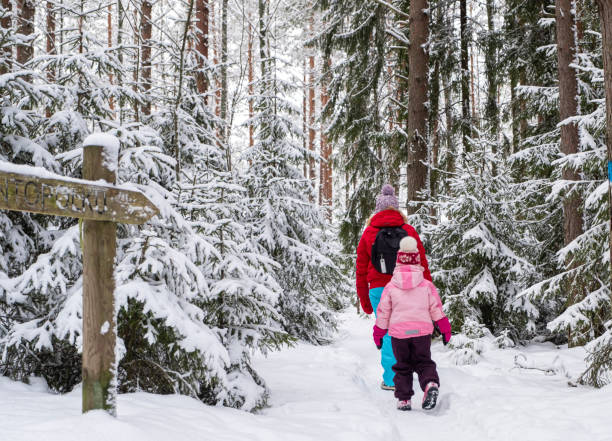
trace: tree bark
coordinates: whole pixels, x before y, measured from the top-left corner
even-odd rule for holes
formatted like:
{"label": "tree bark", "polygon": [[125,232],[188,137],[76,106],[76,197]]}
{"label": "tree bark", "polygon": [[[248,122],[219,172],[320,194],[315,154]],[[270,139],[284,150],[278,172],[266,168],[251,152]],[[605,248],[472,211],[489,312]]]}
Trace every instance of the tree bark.
{"label": "tree bark", "polygon": [[[573,5],[571,0],[556,0],[556,11],[558,66],[560,109],[560,118],[561,122],[578,114],[577,85],[576,71],[571,65],[575,60],[576,51],[575,26],[575,18],[572,12]],[[582,218],[580,210],[581,201],[577,195],[569,195],[564,200],[564,241],[566,245],[572,241],[582,233]],[[560,145],[561,151],[564,155],[569,155],[577,152],[579,142],[578,127],[576,123],[566,123],[561,126],[561,141]],[[575,181],[579,180],[579,174],[572,170],[564,169],[562,175],[564,180]]]}
{"label": "tree bark", "polygon": [[[32,0],[18,0],[18,26],[17,33],[23,35],[21,36],[29,37],[33,34],[34,30],[35,2]],[[22,66],[28,63],[33,58],[34,48],[31,40],[28,42],[17,45],[17,62]]]}
{"label": "tree bark", "polygon": [[497,145],[499,138],[499,116],[497,91],[498,87],[497,72],[497,38],[495,34],[494,19],[495,10],[494,9],[494,0],[486,0],[487,20],[488,33],[486,41],[485,56],[485,65],[487,81],[487,101],[485,113],[486,114],[488,129],[493,140],[492,147],[492,151],[494,158],[492,166],[492,171],[493,175],[497,175],[497,164],[496,160],[497,152]]}
{"label": "tree bark", "polygon": [[221,96],[220,98],[221,102],[220,117],[225,122],[228,110],[228,90],[227,67],[228,58],[227,57],[228,46],[227,27],[228,0],[222,0],[221,21]]}
{"label": "tree bark", "polygon": [[[107,44],[109,49],[112,48],[112,4],[108,4],[107,21]],[[112,94],[109,99],[109,106],[112,112],[114,110],[114,100]],[[109,75],[109,82],[112,86],[114,80],[113,79],[113,74],[111,70],[108,75]]]}
{"label": "tree bark", "polygon": [[[55,19],[55,14],[53,2],[47,0],[46,9],[47,14],[46,19],[47,30],[46,45],[46,51],[47,55],[56,55],[57,53],[55,39],[55,30],[56,26]],[[54,83],[56,77],[54,69],[50,64],[47,68],[47,81],[50,83]],[[52,110],[48,105],[45,110],[46,118],[51,118]]]}
{"label": "tree bark", "polygon": [[[314,157],[315,151],[315,140],[316,136],[315,127],[315,112],[316,108],[315,91],[315,58],[311,51],[311,53],[308,58],[309,62],[308,83],[308,148],[311,153],[311,156],[309,162],[309,179],[314,187],[316,184],[316,170]],[[311,12],[309,19],[309,32],[311,36],[314,31],[314,18]]]}
{"label": "tree bark", "polygon": [[468,139],[471,135],[470,95],[469,86],[469,71],[468,60],[469,62],[468,45],[469,35],[467,27],[467,4],[466,0],[460,0],[460,56],[461,78],[461,92],[462,114],[462,121],[461,125],[462,133],[462,143],[464,152],[469,152],[470,148]]}
{"label": "tree bark", "polygon": [[253,147],[254,143],[254,126],[252,122],[254,115],[254,90],[253,51],[253,30],[251,14],[249,12],[248,23],[248,55],[247,59],[248,69],[248,88],[249,100],[248,104],[249,114],[249,147]]}
{"label": "tree bark", "polygon": [[[12,24],[11,16],[12,14],[12,4],[11,0],[2,0],[3,15],[0,21],[0,26],[3,30],[3,34],[7,35],[11,32]],[[2,56],[3,60],[0,64],[0,75],[6,73],[10,70],[11,66],[12,56],[12,50],[11,46],[7,44],[2,50]]]}
{"label": "tree bark", "polygon": [[[425,46],[429,38],[429,9],[428,0],[413,0],[410,5],[410,23],[409,28],[410,36],[409,59],[409,92],[408,115],[408,133],[407,190],[407,202],[420,200],[419,191],[426,189],[427,181],[427,167],[424,163],[428,158],[427,128],[428,114],[427,104],[428,94],[428,77],[429,55]],[[416,212],[415,208],[408,205],[407,212],[412,213]]]}
{"label": "tree bark", "polygon": [[147,116],[151,114],[151,101],[150,92],[152,84],[151,65],[152,39],[152,4],[150,0],[143,0],[141,6],[141,19],[140,30],[141,36],[140,41],[141,45],[142,69],[142,87],[144,94],[144,103],[142,107],[143,114]]}
{"label": "tree bark", "polygon": [[[141,53],[141,41],[140,37],[141,33],[139,29],[133,29],[133,41],[135,49],[134,54],[133,86],[132,87],[135,95],[138,95],[140,91],[139,84],[140,73]],[[138,99],[133,99],[132,101],[135,121],[140,122],[139,105]],[[137,23],[138,15],[138,11],[134,8],[133,15],[133,23],[132,27],[135,28],[135,23]]]}
{"label": "tree bark", "polygon": [[[320,174],[320,184],[319,193],[320,205],[327,207],[327,217],[331,222],[332,214],[332,198],[333,182],[331,157],[332,153],[332,147],[328,140],[324,127],[321,127],[320,134],[321,151]],[[321,114],[329,100],[328,89],[330,70],[330,58],[326,57],[323,64],[323,74],[321,86]]]}
{"label": "tree bark", "polygon": [[494,0],[486,0],[488,34],[486,46],[485,63],[488,90],[487,95],[486,115],[490,132],[496,139],[499,131],[499,114],[497,90],[498,90],[497,63],[497,38],[495,34],[494,20],[495,16],[494,4]]}
{"label": "tree bark", "polygon": [[[212,26],[212,40],[214,56],[213,57],[213,64],[216,70],[219,63],[219,53],[218,28],[217,23],[218,17],[215,11],[215,2],[213,1],[210,5],[210,14]],[[215,115],[220,118],[221,106],[221,87],[218,75],[214,74],[215,82]]]}
{"label": "tree bark", "polygon": [[610,232],[609,240],[610,250],[610,261],[612,267],[612,52],[610,49],[612,46],[612,2],[609,0],[597,0],[600,16],[602,39],[602,47],[606,49],[603,52],[604,82],[606,102],[606,139],[608,167],[609,192],[608,190],[609,202]]}
{"label": "tree bark", "polygon": [[198,71],[196,75],[196,85],[198,93],[203,95],[205,104],[207,103],[207,99],[206,94],[208,90],[208,83],[205,72],[206,65],[209,54],[209,44],[208,40],[209,30],[209,9],[208,0],[196,0],[196,18],[197,22],[196,26],[197,30],[196,43],[196,47]]}
{"label": "tree bark", "polygon": [[[307,132],[307,118],[308,110],[307,97],[308,93],[307,80],[307,64],[306,57],[304,57],[303,62],[303,70],[302,103],[302,125],[303,133],[302,137],[303,145],[303,151],[306,152],[308,147]],[[303,173],[304,179],[308,179],[308,171],[309,163],[307,159],[307,155],[304,153],[305,158],[303,166]]]}

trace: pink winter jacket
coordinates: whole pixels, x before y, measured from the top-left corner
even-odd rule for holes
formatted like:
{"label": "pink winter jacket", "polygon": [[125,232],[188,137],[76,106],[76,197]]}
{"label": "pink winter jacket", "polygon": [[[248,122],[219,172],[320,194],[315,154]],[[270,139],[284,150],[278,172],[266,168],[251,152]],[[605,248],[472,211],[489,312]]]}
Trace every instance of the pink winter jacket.
{"label": "pink winter jacket", "polygon": [[398,263],[394,271],[391,281],[385,287],[377,311],[376,325],[382,329],[388,329],[388,333],[393,337],[401,339],[433,334],[433,326],[432,321],[437,321],[445,317],[439,295],[433,283],[423,277],[423,267],[419,265],[403,265]]}

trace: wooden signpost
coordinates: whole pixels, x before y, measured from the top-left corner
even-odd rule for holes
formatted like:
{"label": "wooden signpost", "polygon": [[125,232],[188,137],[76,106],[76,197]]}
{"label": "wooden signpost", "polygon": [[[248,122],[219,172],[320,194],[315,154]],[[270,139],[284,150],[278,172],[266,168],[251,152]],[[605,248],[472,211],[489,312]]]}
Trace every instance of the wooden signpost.
{"label": "wooden signpost", "polygon": [[83,340],[82,360],[83,396],[82,410],[104,409],[116,416],[115,398],[116,390],[115,377],[115,343],[114,260],[116,253],[116,223],[142,224],[159,212],[145,195],[140,192],[115,186],[119,140],[111,136],[98,134],[84,141],[82,180],[65,178],[34,167],[0,163],[0,209],[5,209],[79,218],[83,219],[82,237],[83,251]]}

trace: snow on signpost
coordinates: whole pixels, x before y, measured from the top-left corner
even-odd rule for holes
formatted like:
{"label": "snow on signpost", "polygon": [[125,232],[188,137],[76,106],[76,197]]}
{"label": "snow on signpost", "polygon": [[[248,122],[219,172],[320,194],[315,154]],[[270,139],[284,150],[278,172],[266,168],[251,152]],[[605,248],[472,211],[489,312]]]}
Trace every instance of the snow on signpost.
{"label": "snow on signpost", "polygon": [[73,179],[54,174],[45,169],[0,162],[0,209],[32,212],[43,214],[73,217],[83,219],[83,360],[82,364],[83,392],[82,410],[103,409],[116,416],[116,375],[115,348],[116,340],[114,261],[116,250],[116,223],[142,224],[159,212],[154,204],[141,192],[115,185],[118,162],[119,141],[114,136],[103,134],[93,134],[84,141],[82,174],[84,179]]}

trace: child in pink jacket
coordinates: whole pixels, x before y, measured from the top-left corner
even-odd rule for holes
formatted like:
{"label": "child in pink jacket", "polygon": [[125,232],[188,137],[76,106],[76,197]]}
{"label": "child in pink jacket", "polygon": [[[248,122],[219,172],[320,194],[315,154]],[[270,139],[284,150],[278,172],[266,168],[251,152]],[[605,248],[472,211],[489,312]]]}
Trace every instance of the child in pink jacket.
{"label": "child in pink jacket", "polygon": [[423,268],[420,264],[420,258],[416,240],[411,237],[406,237],[401,240],[397,258],[397,262],[392,279],[385,287],[377,311],[377,319],[374,328],[374,341],[380,349],[382,338],[387,332],[391,335],[392,347],[397,362],[392,368],[395,373],[395,396],[398,400],[398,410],[410,410],[413,392],[413,371],[418,374],[419,382],[424,394],[422,409],[433,409],[436,403],[440,384],[435,362],[431,358],[430,344],[435,322],[443,336],[444,345],[451,339],[451,327],[448,318],[444,315],[441,302],[434,284],[423,277]]}

